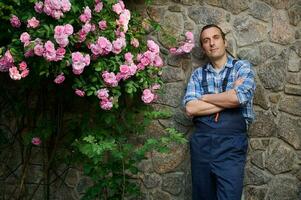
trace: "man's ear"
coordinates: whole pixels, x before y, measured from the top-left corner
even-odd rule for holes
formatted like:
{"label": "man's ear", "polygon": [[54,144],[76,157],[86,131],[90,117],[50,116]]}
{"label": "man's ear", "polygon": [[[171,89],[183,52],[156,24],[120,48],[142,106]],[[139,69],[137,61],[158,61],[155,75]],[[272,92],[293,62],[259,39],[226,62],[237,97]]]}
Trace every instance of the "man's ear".
{"label": "man's ear", "polygon": [[228,46],[228,42],[225,38],[224,42],[225,44],[225,48],[229,47]]}

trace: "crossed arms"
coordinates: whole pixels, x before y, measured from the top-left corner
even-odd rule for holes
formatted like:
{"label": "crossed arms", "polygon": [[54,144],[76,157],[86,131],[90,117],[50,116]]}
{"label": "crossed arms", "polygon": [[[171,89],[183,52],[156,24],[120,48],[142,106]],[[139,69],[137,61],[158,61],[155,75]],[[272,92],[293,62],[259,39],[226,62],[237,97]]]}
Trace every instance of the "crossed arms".
{"label": "crossed arms", "polygon": [[233,84],[231,89],[221,93],[215,94],[203,94],[202,91],[201,80],[200,82],[199,77],[203,77],[197,72],[193,73],[187,87],[187,91],[184,98],[184,103],[187,115],[190,116],[195,116],[208,115],[212,114],[217,113],[227,108],[233,108],[243,106],[252,100],[256,86],[254,79],[255,74],[254,73],[249,62],[243,62],[239,67],[237,74],[237,79]]}
{"label": "crossed arms", "polygon": [[[192,100],[187,103],[185,109],[186,107],[186,114],[189,116],[197,116],[214,114],[223,110],[226,108],[234,108],[239,106],[240,104],[235,90],[231,88],[231,90],[216,94],[208,94],[201,96],[201,98],[196,100]],[[243,79],[238,79],[234,84],[234,86],[238,86],[242,84],[243,83]]]}

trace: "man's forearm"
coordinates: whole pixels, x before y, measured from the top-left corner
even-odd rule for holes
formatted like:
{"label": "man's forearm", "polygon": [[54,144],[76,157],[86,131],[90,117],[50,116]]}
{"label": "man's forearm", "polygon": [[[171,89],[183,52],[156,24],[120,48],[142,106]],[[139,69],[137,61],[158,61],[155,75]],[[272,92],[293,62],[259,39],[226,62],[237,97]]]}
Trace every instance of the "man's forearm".
{"label": "man's forearm", "polygon": [[193,101],[189,101],[186,105],[186,112],[188,116],[200,116],[213,114],[219,112],[223,110],[224,108],[215,105],[210,103],[205,102],[201,100],[191,100]]}
{"label": "man's forearm", "polygon": [[232,90],[228,90],[228,91],[216,94],[207,94],[202,96],[201,100],[211,104],[213,104],[220,107],[227,108],[234,108],[239,106],[240,105],[235,91],[234,89],[230,89]]}

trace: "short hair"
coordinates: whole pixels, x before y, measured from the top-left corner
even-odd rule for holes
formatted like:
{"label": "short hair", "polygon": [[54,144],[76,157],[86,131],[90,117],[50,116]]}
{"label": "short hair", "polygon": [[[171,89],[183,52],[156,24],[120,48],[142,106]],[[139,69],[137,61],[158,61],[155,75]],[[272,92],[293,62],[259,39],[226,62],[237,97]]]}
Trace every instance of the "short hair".
{"label": "short hair", "polygon": [[209,25],[205,25],[202,29],[200,33],[200,43],[202,46],[202,41],[201,34],[202,34],[204,30],[214,27],[218,29],[219,29],[219,30],[224,41],[225,41],[225,34],[220,27],[215,24],[207,24]]}

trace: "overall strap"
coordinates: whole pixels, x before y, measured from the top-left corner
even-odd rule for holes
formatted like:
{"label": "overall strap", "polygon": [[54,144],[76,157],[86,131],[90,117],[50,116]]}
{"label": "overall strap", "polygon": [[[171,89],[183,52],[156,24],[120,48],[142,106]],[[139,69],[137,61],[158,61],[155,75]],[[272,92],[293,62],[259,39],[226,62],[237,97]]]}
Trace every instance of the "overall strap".
{"label": "overall strap", "polygon": [[205,65],[202,69],[202,80],[201,85],[204,91],[204,94],[208,94],[208,88],[207,75],[207,71],[205,70],[206,66]]}
{"label": "overall strap", "polygon": [[[224,79],[222,85],[222,90],[223,92],[227,90],[226,89],[228,82],[229,76],[232,70],[232,68],[228,69],[230,68],[227,68],[227,71]],[[238,60],[233,60],[232,63],[233,67],[237,61]]]}

